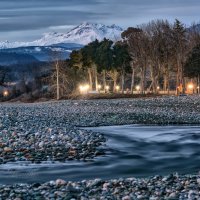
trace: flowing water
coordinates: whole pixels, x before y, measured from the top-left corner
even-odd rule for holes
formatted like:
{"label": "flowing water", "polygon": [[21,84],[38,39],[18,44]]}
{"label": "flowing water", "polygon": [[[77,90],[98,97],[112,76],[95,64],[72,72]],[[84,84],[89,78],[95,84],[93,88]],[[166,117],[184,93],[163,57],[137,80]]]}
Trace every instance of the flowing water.
{"label": "flowing water", "polygon": [[64,163],[49,163],[37,164],[17,163],[1,165],[0,168],[0,183],[16,183],[25,182],[29,183],[36,182],[42,182],[52,180],[59,178],[76,181],[87,179],[101,178],[106,179],[124,177],[145,177],[157,174],[163,175],[174,172],[177,172],[181,174],[198,173],[200,169],[200,127],[194,126],[143,126],[132,125],[128,126],[116,126],[108,127],[86,128],[90,130],[103,133],[107,139],[107,141],[104,147],[106,154],[97,158],[92,161],[84,162],[71,161]]}

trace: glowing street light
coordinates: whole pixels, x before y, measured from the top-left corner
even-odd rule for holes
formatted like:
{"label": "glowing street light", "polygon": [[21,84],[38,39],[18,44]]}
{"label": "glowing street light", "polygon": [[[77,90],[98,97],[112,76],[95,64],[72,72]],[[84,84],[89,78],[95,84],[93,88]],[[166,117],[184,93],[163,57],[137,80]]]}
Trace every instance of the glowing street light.
{"label": "glowing street light", "polygon": [[193,83],[189,83],[187,86],[187,89],[189,94],[193,94],[194,92],[194,84]]}
{"label": "glowing street light", "polygon": [[107,84],[107,86],[105,86],[106,91],[109,91],[109,87],[110,88]]}
{"label": "glowing street light", "polygon": [[200,89],[199,85],[198,87],[197,85],[197,91],[199,94]]}
{"label": "glowing street light", "polygon": [[160,88],[161,87],[157,86],[157,90],[160,90]]}
{"label": "glowing street light", "polygon": [[80,85],[79,89],[81,94],[87,94],[89,89],[89,85],[87,84],[85,85]]}
{"label": "glowing street light", "polygon": [[98,85],[98,90],[99,90],[103,87],[101,85]]}
{"label": "glowing street light", "polygon": [[187,87],[189,90],[193,90],[194,89],[194,85],[191,83],[190,82],[187,86]]}
{"label": "glowing street light", "polygon": [[136,87],[137,92],[139,93],[140,89],[140,86],[138,84]]}
{"label": "glowing street light", "polygon": [[86,91],[87,89],[88,91],[90,87],[87,83],[85,86]]}
{"label": "glowing street light", "polygon": [[120,88],[121,87],[117,85],[115,88],[117,92],[118,92]]}
{"label": "glowing street light", "polygon": [[137,92],[138,91],[140,90],[140,86],[138,84],[136,87]]}
{"label": "glowing street light", "polygon": [[81,85],[79,88],[79,89],[81,93],[84,89],[84,86]]}
{"label": "glowing street light", "polygon": [[10,94],[9,93],[6,89],[3,93],[3,96],[6,97]]}

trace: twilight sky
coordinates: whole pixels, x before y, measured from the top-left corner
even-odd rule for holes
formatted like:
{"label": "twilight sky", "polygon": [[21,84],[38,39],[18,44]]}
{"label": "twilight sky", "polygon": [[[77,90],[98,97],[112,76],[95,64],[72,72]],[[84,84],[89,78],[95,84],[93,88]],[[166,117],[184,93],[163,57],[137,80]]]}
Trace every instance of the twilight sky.
{"label": "twilight sky", "polygon": [[200,0],[0,0],[0,41],[10,40],[11,41],[30,41],[41,37],[42,33],[54,31],[61,32],[66,32],[75,26],[85,21],[101,23],[108,25],[115,24],[125,28],[129,26],[134,26],[143,23],[145,23],[152,19],[167,19],[172,22],[176,18],[180,19],[183,22],[188,25],[194,22],[200,22]]}

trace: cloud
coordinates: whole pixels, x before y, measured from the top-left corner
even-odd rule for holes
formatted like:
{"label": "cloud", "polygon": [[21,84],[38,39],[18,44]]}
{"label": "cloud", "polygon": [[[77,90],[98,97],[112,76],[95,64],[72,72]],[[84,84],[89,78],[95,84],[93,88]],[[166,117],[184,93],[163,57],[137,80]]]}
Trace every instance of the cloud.
{"label": "cloud", "polygon": [[58,26],[50,26],[49,29],[52,30],[59,30],[57,29],[61,30],[63,29],[64,30],[71,29],[75,27],[74,25],[62,25]]}
{"label": "cloud", "polygon": [[152,19],[164,18],[172,21],[176,18],[178,18],[187,24],[199,20],[200,0],[153,0],[155,1],[147,0],[27,0],[15,0],[0,0],[0,40],[10,40],[14,41],[17,39],[22,41],[25,40],[37,39],[43,32],[54,31],[67,31],[72,27],[77,25],[84,21],[95,22],[99,22],[107,24],[112,24],[114,23],[123,27],[134,26],[138,24],[147,22]]}
{"label": "cloud", "polygon": [[4,16],[1,12],[0,17],[1,17],[7,18],[5,20],[1,20],[0,23],[1,31],[5,32],[7,31],[11,31],[28,30],[35,29],[46,28],[54,26],[60,26],[64,24],[67,25],[72,23],[73,22],[74,24],[79,23],[80,19],[84,19],[89,20],[92,18],[96,17],[96,13],[80,11],[64,11],[56,10],[52,11],[47,10],[49,11],[39,11],[33,12],[29,11],[23,11],[25,12],[19,14],[17,13],[14,14],[10,13],[6,13]]}

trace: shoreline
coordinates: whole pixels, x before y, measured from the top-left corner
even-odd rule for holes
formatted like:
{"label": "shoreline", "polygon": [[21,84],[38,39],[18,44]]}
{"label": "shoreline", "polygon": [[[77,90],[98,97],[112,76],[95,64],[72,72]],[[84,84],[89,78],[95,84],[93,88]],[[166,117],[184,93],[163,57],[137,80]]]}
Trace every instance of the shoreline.
{"label": "shoreline", "polygon": [[1,185],[0,186],[0,198],[5,199],[63,199],[75,199],[79,200],[97,199],[102,200],[107,199],[116,200],[114,199],[128,200],[137,199],[144,200],[148,199],[153,200],[158,200],[165,199],[172,200],[179,199],[183,200],[188,199],[194,200],[200,198],[199,190],[200,184],[200,175],[179,175],[175,173],[164,176],[157,175],[147,178],[123,178],[107,180],[96,179],[92,180],[85,180],[77,182],[67,181],[60,179],[54,181],[50,181],[42,184],[38,183],[30,184]]}
{"label": "shoreline", "polygon": [[196,124],[196,125],[200,124],[200,107],[199,96],[192,96],[182,97],[171,96],[167,97],[148,98],[128,99],[120,99],[78,100],[67,100],[37,103],[6,103],[0,104],[0,108],[4,109],[5,108],[16,110],[21,112],[21,108],[28,109],[32,109],[32,113],[36,111],[33,109],[38,109],[46,112],[46,109],[49,109],[49,113],[58,117],[58,113],[54,113],[59,111],[62,118],[64,114],[69,114],[72,116],[66,116],[66,125],[69,126],[78,127],[111,125],[144,124],[156,124],[160,125],[165,124],[165,125],[172,124]]}

